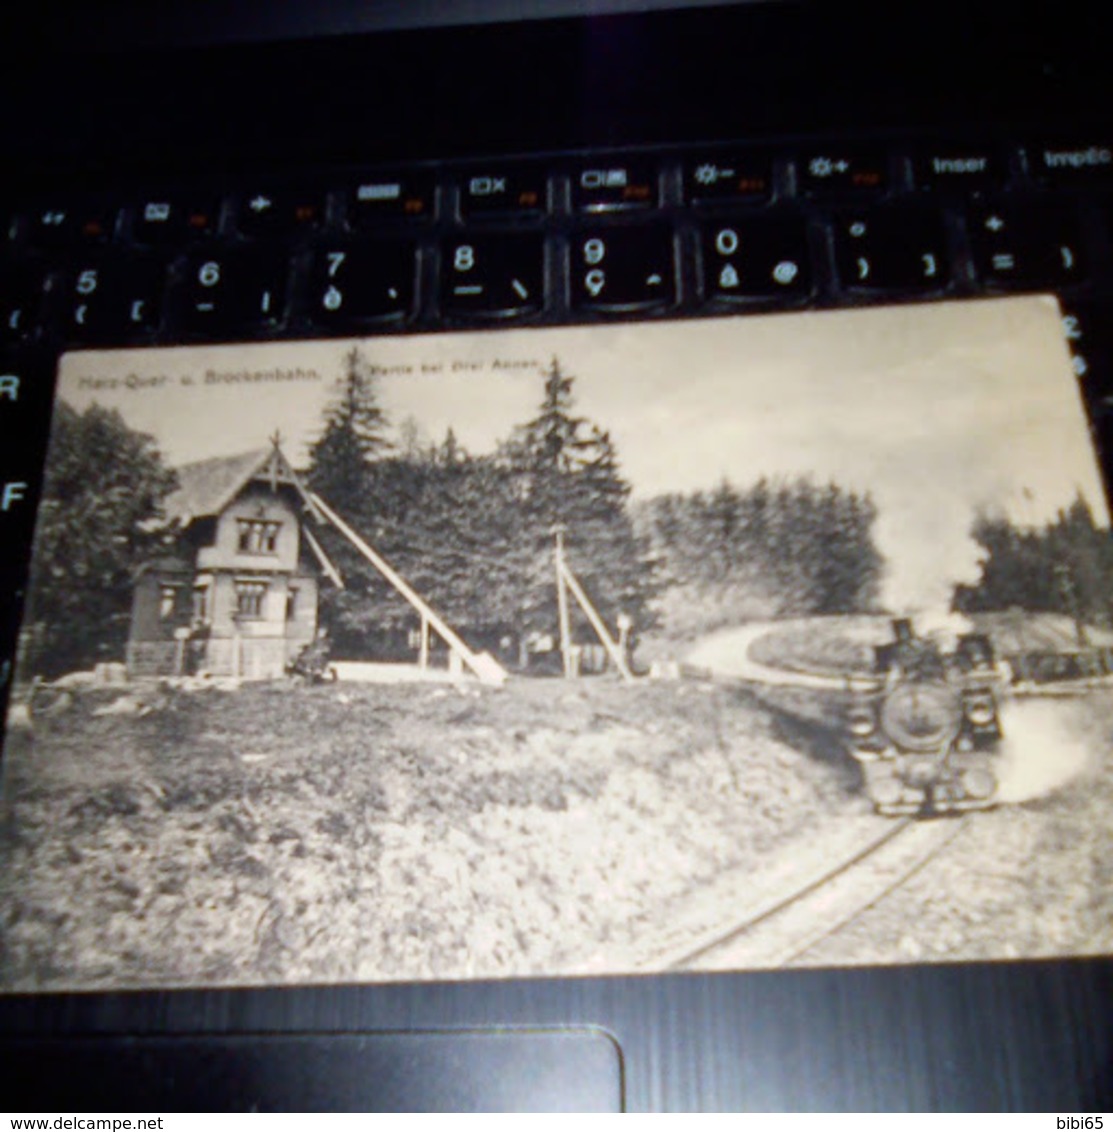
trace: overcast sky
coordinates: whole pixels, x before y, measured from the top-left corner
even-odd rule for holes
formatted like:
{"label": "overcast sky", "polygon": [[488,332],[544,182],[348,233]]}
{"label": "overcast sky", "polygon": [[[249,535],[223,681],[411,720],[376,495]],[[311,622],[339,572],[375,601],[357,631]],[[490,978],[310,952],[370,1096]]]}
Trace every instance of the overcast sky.
{"label": "overcast sky", "polygon": [[[411,373],[386,372],[379,380],[380,401],[394,428],[411,416],[430,439],[440,439],[450,425],[468,450],[484,453],[535,412],[542,392],[539,374],[555,354],[575,381],[578,411],[612,432],[624,473],[640,497],[714,486],[725,477],[744,486],[762,475],[808,474],[872,493],[880,509],[877,539],[890,564],[884,593],[891,609],[908,609],[945,602],[955,581],[976,577],[976,547],[967,535],[977,507],[1003,508],[1021,522],[1043,522],[1081,491],[1106,522],[1103,494],[1054,300],[1028,297],[842,312],[368,339],[362,344],[367,358],[387,370],[409,366]],[[260,447],[278,429],[291,460],[302,464],[351,342],[336,341],[77,353],[62,359],[60,394],[78,409],[94,401],[118,408],[130,425],[153,434],[171,464]],[[204,374],[300,368],[318,380],[206,385]]]}

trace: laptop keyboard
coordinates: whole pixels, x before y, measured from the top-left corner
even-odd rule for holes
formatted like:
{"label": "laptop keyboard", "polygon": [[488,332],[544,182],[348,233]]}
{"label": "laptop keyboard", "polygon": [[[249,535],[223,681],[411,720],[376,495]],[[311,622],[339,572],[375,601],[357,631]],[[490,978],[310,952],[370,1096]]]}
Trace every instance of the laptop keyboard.
{"label": "laptop keyboard", "polygon": [[715,315],[1043,291],[1057,291],[1064,306],[1064,329],[1110,482],[1113,451],[1113,146],[1098,138],[1071,140],[826,142],[788,147],[708,146],[658,152],[570,154],[374,170],[340,169],[324,175],[118,188],[78,195],[61,187],[0,211],[0,686],[8,683],[56,356],[66,348],[257,340]]}

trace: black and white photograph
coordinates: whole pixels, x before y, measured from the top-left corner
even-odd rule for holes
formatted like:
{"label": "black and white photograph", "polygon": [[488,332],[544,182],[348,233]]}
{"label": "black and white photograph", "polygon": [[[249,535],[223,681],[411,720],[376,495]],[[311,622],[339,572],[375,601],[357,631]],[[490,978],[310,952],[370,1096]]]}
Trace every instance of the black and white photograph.
{"label": "black and white photograph", "polygon": [[382,982],[948,962],[1113,954],[1113,549],[1106,501],[1056,301],[1039,296],[819,313],[319,341],[74,352],[63,357],[4,741],[0,836],[0,990],[11,991]]}

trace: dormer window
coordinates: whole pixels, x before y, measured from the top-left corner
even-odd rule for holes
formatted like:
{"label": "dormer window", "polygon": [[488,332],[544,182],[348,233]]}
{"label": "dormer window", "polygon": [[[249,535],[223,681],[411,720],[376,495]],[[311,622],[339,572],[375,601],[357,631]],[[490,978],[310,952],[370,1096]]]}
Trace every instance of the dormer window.
{"label": "dormer window", "polygon": [[238,519],[237,523],[238,531],[238,553],[250,555],[273,555],[277,553],[277,544],[281,523],[267,520],[247,519]]}

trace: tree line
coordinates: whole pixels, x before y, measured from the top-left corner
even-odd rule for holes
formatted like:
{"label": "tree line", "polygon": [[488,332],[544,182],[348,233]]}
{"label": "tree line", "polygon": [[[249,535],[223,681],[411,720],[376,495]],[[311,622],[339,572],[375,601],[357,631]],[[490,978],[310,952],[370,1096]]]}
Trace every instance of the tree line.
{"label": "tree line", "polygon": [[974,522],[971,533],[982,549],[980,576],[976,583],[957,585],[954,595],[954,609],[968,613],[1015,608],[1068,615],[1081,624],[1113,625],[1113,540],[1108,529],[1098,526],[1091,507],[1079,494],[1067,509],[1061,509],[1054,519],[1041,526],[1020,526],[1002,514],[982,513]]}
{"label": "tree line", "polygon": [[878,511],[869,495],[846,490],[833,483],[819,484],[804,476],[774,480],[764,477],[745,489],[725,481],[713,490],[660,496],[639,507],[638,524],[666,569],[678,617],[693,623],[683,626],[689,633],[737,621],[739,613],[753,617],[861,612],[876,608],[884,563],[872,536]]}

